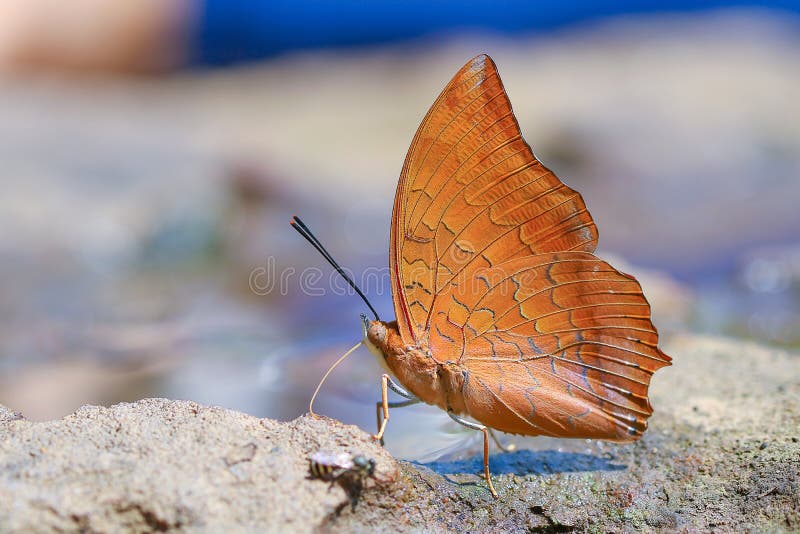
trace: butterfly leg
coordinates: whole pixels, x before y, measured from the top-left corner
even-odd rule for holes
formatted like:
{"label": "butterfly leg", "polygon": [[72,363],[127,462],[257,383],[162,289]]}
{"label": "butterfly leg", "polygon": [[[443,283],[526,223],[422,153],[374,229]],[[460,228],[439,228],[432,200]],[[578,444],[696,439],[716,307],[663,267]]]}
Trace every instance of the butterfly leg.
{"label": "butterfly leg", "polygon": [[[416,404],[422,401],[417,398],[412,398],[404,401],[394,402],[388,402],[388,408],[399,408],[408,406]],[[382,421],[382,412],[383,404],[381,400],[376,403],[376,414],[377,428],[379,432],[381,427]],[[385,441],[381,438],[379,443],[383,446]]]}
{"label": "butterfly leg", "polygon": [[504,446],[500,441],[493,429],[489,428],[488,430],[492,439],[496,445],[501,451],[506,452],[511,452],[516,449],[516,445],[512,443],[508,445]]}
{"label": "butterfly leg", "polygon": [[483,425],[469,421],[459,417],[451,411],[447,411],[448,415],[455,421],[460,424],[469,428],[483,432],[484,440],[484,471],[488,486],[493,497],[497,498],[499,496],[493,486],[490,473],[488,460],[489,454],[489,437],[490,429]]}
{"label": "butterfly leg", "polygon": [[411,400],[413,399],[419,401],[419,399],[405,389],[394,381],[387,373],[382,376],[386,377],[387,383],[387,387],[402,397]]}
{"label": "butterfly leg", "polygon": [[[393,381],[391,377],[387,374],[383,374],[381,378],[382,392],[382,400],[376,405],[378,424],[378,433],[372,436],[374,440],[379,440],[383,445],[383,435],[385,431],[386,425],[389,419],[389,408],[393,403],[388,403],[388,389],[390,389],[399,395],[408,399],[408,401],[395,403],[401,405],[396,407],[406,406],[420,401],[419,400]],[[381,421],[380,417],[381,407],[383,414],[383,420]]]}

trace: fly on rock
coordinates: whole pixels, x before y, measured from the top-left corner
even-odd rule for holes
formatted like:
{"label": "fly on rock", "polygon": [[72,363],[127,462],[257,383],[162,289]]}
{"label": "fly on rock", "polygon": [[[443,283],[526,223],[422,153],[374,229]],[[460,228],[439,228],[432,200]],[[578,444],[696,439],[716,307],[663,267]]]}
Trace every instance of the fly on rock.
{"label": "fly on rock", "polygon": [[309,469],[312,477],[329,481],[333,481],[346,477],[359,481],[369,477],[373,476],[376,464],[375,459],[370,459],[360,454],[355,455],[347,453],[332,453],[325,451],[317,451],[309,457]]}

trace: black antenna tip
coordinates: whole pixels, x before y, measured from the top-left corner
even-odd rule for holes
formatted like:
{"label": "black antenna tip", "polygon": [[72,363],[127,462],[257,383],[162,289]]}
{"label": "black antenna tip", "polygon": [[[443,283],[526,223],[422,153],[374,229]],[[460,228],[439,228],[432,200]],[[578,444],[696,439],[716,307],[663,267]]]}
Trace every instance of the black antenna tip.
{"label": "black antenna tip", "polygon": [[367,305],[374,315],[376,320],[379,320],[379,315],[361,290],[334,259],[330,254],[303,222],[300,218],[294,215],[290,225],[308,241],[343,278],[357,293]]}

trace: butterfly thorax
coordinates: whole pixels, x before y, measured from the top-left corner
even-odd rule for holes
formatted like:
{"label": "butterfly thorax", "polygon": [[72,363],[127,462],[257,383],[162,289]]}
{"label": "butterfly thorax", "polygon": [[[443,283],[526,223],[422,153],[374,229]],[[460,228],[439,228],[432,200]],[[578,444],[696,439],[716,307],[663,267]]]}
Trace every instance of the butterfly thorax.
{"label": "butterfly thorax", "polygon": [[425,341],[419,341],[413,344],[406,344],[398,331],[397,322],[370,321],[366,334],[367,345],[379,359],[381,364],[406,388],[424,402],[458,414],[466,413],[463,395],[463,389],[468,377],[466,369],[454,362],[442,362],[437,360]]}

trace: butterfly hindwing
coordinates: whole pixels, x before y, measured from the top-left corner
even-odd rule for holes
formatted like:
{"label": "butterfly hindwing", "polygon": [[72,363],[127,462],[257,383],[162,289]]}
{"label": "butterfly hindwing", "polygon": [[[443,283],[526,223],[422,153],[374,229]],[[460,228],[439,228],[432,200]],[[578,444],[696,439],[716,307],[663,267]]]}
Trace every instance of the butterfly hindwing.
{"label": "butterfly hindwing", "polygon": [[657,348],[658,335],[650,320],[650,308],[637,281],[587,252],[563,252],[542,254],[508,260],[490,268],[477,268],[467,273],[466,280],[434,305],[430,346],[439,359],[458,362],[470,373],[464,396],[470,415],[498,429],[514,433],[590,437],[618,440],[634,439],[642,433],[651,412],[647,396],[651,375],[671,360]]}

